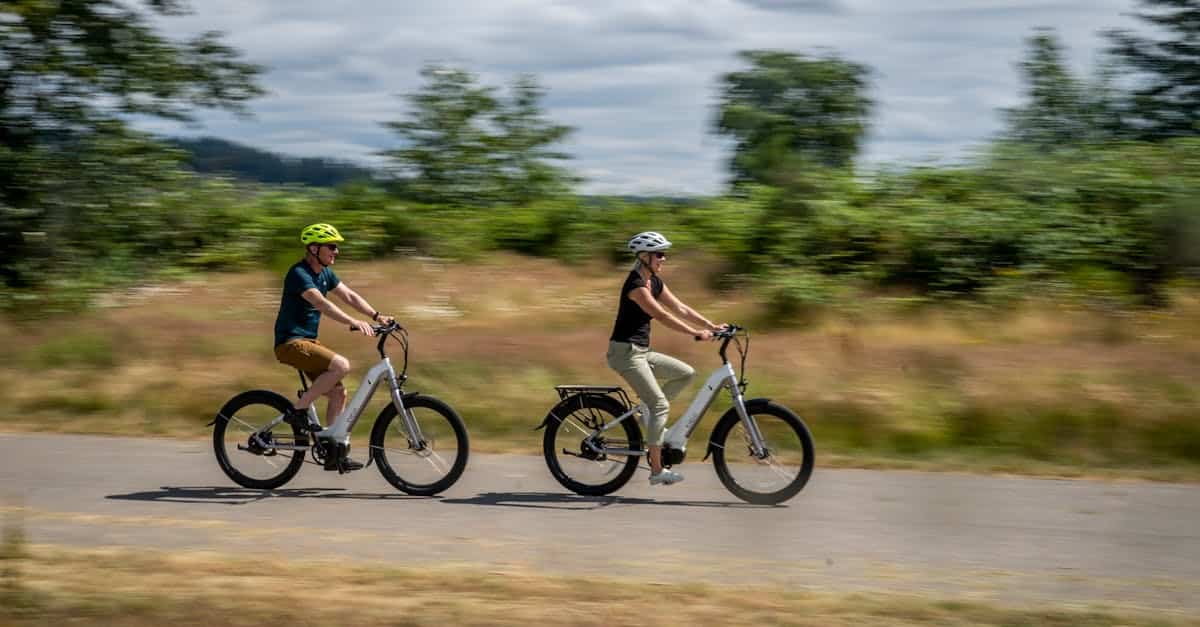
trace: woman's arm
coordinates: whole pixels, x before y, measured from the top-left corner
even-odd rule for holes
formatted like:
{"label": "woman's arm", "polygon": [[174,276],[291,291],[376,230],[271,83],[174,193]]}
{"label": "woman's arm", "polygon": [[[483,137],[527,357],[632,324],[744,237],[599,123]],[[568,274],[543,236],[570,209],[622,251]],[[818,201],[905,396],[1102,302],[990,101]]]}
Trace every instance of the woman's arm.
{"label": "woman's arm", "polygon": [[684,304],[668,288],[664,283],[660,298],[671,309],[678,313],[683,319],[702,326],[710,330],[717,330],[720,326],[714,324],[693,309]]}
{"label": "woman's arm", "polygon": [[653,296],[648,287],[640,287],[630,291],[628,297],[640,306],[645,313],[672,329],[702,339],[711,339],[711,332],[708,328],[702,329],[694,329],[661,306]]}

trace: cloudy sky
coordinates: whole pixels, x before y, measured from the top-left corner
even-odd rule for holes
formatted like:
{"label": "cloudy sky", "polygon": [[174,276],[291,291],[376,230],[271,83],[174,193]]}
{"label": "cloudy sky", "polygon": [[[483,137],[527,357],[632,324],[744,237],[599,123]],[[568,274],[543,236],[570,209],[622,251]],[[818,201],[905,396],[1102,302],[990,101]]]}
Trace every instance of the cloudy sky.
{"label": "cloudy sky", "polygon": [[449,63],[473,71],[484,85],[504,86],[520,73],[533,73],[547,90],[548,117],[577,129],[564,148],[575,157],[569,166],[587,179],[584,192],[702,194],[717,192],[724,182],[727,144],[710,132],[720,74],[738,69],[737,50],[771,48],[800,52],[830,50],[873,69],[871,96],[878,102],[863,159],[870,163],[911,163],[960,158],[1000,129],[999,109],[1019,102],[1016,68],[1026,38],[1035,26],[1054,26],[1067,46],[1074,70],[1089,74],[1104,43],[1098,30],[1135,27],[1133,0],[449,0],[437,1],[193,0],[192,15],[161,20],[162,28],[173,37],[218,29],[252,61],[269,67],[262,81],[270,94],[252,103],[252,120],[217,112],[200,112],[198,129],[156,122],[143,125],[150,130],[185,135],[212,135],[291,155],[328,157],[372,163],[376,151],[396,147],[396,138],[379,123],[404,117],[405,104],[399,95],[415,91],[421,83],[418,71],[427,62]]}

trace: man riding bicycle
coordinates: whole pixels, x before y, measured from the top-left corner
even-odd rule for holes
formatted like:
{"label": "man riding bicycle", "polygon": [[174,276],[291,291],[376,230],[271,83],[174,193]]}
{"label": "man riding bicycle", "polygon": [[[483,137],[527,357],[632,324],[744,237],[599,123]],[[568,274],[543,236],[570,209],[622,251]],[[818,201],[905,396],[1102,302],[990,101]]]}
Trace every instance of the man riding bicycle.
{"label": "man riding bicycle", "polygon": [[[274,352],[279,362],[295,367],[312,379],[311,385],[293,404],[292,410],[284,420],[307,431],[319,432],[323,428],[318,424],[310,423],[309,408],[320,396],[328,396],[327,418],[332,421],[341,413],[346,401],[346,391],[341,381],[350,370],[350,361],[317,341],[320,319],[323,314],[369,336],[375,335],[371,324],[350,316],[326,297],[331,292],[342,301],[382,325],[392,322],[392,316],[382,315],[361,296],[340,280],[331,268],[339,254],[338,242],[345,241],[334,226],[318,222],[302,229],[300,240],[305,247],[305,257],[290,268],[285,277],[280,306],[274,327],[275,343]],[[329,453],[326,457],[325,470],[361,470],[363,464],[348,458],[349,442],[329,442]]]}

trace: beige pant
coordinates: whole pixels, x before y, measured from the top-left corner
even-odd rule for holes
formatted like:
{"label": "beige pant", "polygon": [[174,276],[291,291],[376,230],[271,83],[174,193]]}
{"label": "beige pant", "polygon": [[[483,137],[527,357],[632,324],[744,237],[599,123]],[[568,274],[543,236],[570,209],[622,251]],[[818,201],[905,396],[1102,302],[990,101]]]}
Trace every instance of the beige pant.
{"label": "beige pant", "polygon": [[[688,385],[694,375],[694,369],[686,363],[672,357],[651,351],[648,347],[641,347],[630,343],[610,341],[607,357],[607,364],[625,379],[650,410],[650,416],[646,417],[647,445],[662,445],[664,429],[669,413],[669,401]],[[662,378],[661,388],[655,377]]]}

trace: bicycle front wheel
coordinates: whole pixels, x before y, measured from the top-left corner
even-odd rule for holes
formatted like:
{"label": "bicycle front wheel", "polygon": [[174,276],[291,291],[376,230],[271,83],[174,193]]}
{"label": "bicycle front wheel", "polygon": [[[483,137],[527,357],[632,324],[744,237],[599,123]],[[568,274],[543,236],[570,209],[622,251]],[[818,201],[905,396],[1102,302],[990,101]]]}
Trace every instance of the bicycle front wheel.
{"label": "bicycle front wheel", "polygon": [[730,409],[720,420],[714,429],[710,442],[714,467],[719,479],[729,491],[742,500],[756,504],[778,504],[794,496],[804,487],[811,475],[814,463],[814,446],[811,434],[801,419],[786,407],[764,399],[756,399],[746,403],[747,412],[755,422],[766,446],[766,455],[761,457],[754,455],[751,437],[735,409]]}
{"label": "bicycle front wheel", "polygon": [[467,464],[469,449],[468,433],[460,416],[446,403],[428,396],[415,395],[403,398],[407,409],[411,413],[420,433],[420,437],[413,437],[393,404],[389,403],[379,414],[371,434],[371,453],[383,477],[400,491],[416,496],[431,496],[446,490],[460,478]]}
{"label": "bicycle front wheel", "polygon": [[213,440],[214,451],[219,465],[223,472],[238,485],[253,489],[272,489],[280,487],[296,475],[302,466],[308,442],[307,435],[287,423],[280,423],[268,430],[266,426],[289,410],[292,404],[280,394],[264,390],[255,390],[240,394],[231,399],[221,408],[214,425]]}
{"label": "bicycle front wheel", "polygon": [[[593,432],[609,424],[626,411],[624,405],[609,396],[580,394],[563,400],[551,410],[546,420],[543,444],[544,458],[551,473],[560,484],[575,493],[590,496],[598,496],[610,494],[626,484],[636,471],[640,455],[607,454],[606,449],[642,450],[642,435],[633,417],[626,418],[620,425],[594,438],[590,437]],[[588,446],[588,442],[602,450],[598,453]]]}

